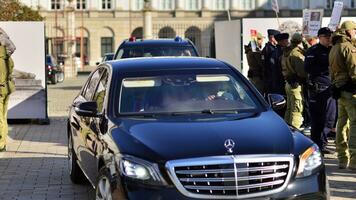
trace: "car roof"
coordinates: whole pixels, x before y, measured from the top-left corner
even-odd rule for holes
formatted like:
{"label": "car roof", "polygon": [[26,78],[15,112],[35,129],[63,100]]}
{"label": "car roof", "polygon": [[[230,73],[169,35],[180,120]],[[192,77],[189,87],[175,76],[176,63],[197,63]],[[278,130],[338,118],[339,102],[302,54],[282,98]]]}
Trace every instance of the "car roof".
{"label": "car roof", "polygon": [[223,62],[215,59],[210,58],[196,57],[152,57],[148,58],[147,57],[143,58],[133,58],[123,59],[105,62],[113,67],[113,71],[129,72],[146,71],[170,70],[174,70],[179,69],[177,70],[188,69],[230,69],[230,66]]}
{"label": "car roof", "polygon": [[138,46],[143,47],[147,45],[148,46],[183,46],[187,45],[188,46],[192,46],[192,45],[188,40],[182,39],[149,39],[145,40],[140,40],[132,41],[126,40],[119,46],[123,47],[134,46]]}

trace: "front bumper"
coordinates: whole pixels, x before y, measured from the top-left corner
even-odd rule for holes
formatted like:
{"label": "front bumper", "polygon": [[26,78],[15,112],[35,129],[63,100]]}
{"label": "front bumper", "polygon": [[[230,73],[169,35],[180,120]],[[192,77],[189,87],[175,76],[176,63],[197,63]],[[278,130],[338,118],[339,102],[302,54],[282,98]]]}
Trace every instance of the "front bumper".
{"label": "front bumper", "polygon": [[[279,193],[270,196],[258,198],[253,199],[260,200],[290,199],[302,200],[303,199],[313,200],[324,199],[329,199],[328,194],[328,186],[324,167],[315,174],[305,178],[291,179],[286,189]],[[124,183],[118,183],[118,188],[122,189],[116,189],[115,194],[113,198],[122,200],[123,196],[129,200],[143,200],[141,199],[150,200],[169,200],[173,199],[182,200],[197,200],[194,198],[190,198],[185,196],[176,189],[174,185],[170,185],[165,187],[152,187],[144,185],[140,183],[130,182]]]}

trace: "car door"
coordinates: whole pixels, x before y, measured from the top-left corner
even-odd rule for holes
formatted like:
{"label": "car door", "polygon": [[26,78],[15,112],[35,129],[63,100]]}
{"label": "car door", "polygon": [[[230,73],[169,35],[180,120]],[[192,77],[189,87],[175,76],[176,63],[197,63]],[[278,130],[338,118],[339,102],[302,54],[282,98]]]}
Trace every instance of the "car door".
{"label": "car door", "polygon": [[[93,154],[88,147],[88,138],[92,133],[94,128],[91,125],[91,123],[94,119],[94,117],[85,117],[75,115],[77,116],[73,116],[73,120],[78,121],[78,127],[77,136],[75,140],[77,144],[73,147],[77,149],[77,153],[78,161],[81,167],[92,183],[94,183],[91,174],[90,176],[92,170],[90,165],[95,165],[95,162],[92,161]],[[91,101],[95,92],[101,77],[104,70],[103,68],[98,68],[92,75],[81,95],[75,100],[74,105],[87,101]]]}
{"label": "car door", "polygon": [[85,164],[87,168],[88,172],[88,176],[95,182],[99,171],[98,166],[98,156],[101,155],[103,149],[103,145],[100,139],[100,134],[105,134],[106,130],[102,128],[108,126],[101,123],[107,123],[107,120],[102,119],[106,119],[105,114],[105,99],[108,89],[107,82],[108,84],[108,73],[106,69],[101,72],[102,73],[100,81],[99,81],[95,91],[92,96],[91,101],[96,101],[98,108],[98,113],[100,113],[103,115],[100,117],[90,119],[89,125],[85,143],[87,152],[86,152],[89,156],[85,157]]}

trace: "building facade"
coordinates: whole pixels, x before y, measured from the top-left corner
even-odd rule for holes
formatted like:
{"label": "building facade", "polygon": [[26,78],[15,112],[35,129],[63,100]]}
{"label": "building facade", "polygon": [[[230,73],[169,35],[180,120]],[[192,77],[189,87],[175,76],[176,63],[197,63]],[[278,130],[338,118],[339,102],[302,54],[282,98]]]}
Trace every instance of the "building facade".
{"label": "building facade", "polygon": [[[114,51],[123,40],[133,36],[141,38],[143,34],[143,14],[144,0],[19,0],[23,3],[35,9],[39,9],[42,16],[45,17],[46,31],[46,35],[48,43],[48,52],[56,57],[63,55],[68,55],[69,49],[68,43],[74,44],[76,55],[80,54],[80,39],[83,34],[83,47],[84,57],[86,64],[93,65],[106,53]],[[215,57],[214,36],[214,21],[233,19],[240,19],[246,17],[276,17],[271,7],[271,0],[151,0],[152,20],[152,33],[154,38],[171,38],[179,36],[191,39],[196,45],[201,55]],[[330,15],[334,0],[278,0],[280,10],[279,17],[301,17],[303,8],[323,8],[326,16]],[[343,0],[345,5],[344,16],[353,16],[355,12],[356,0]],[[73,9],[68,9],[69,1],[72,1]],[[68,17],[70,12],[73,18]]]}

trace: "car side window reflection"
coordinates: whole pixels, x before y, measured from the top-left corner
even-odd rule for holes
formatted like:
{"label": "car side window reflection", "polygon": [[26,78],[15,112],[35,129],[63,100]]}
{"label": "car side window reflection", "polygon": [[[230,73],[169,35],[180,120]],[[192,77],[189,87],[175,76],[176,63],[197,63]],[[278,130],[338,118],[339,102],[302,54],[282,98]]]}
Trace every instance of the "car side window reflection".
{"label": "car side window reflection", "polygon": [[97,69],[99,70],[95,71],[91,78],[89,83],[88,84],[88,85],[83,94],[83,95],[86,100],[90,100],[92,98],[93,94],[95,91],[97,85],[100,79],[101,74],[100,72],[104,69]]}
{"label": "car side window reflection", "polygon": [[93,101],[96,101],[97,103],[98,108],[98,112],[102,112],[103,108],[103,105],[107,89],[108,75],[108,74],[105,70],[98,84],[97,90],[96,91],[93,97]]}

